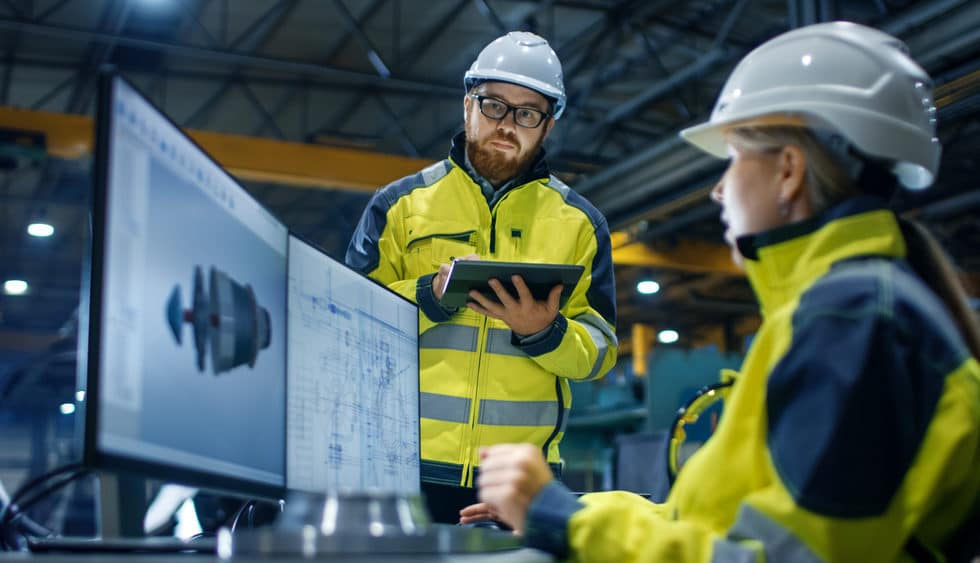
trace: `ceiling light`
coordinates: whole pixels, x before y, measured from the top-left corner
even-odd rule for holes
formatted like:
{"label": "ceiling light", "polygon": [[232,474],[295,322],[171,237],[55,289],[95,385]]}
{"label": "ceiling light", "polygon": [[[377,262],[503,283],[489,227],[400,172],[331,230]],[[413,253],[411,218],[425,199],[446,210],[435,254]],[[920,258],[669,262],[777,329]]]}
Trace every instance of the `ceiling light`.
{"label": "ceiling light", "polygon": [[54,227],[48,223],[40,222],[35,222],[28,225],[27,230],[28,234],[35,237],[50,237],[54,232]]}
{"label": "ceiling light", "polygon": [[24,294],[28,288],[28,284],[25,280],[12,279],[4,282],[4,292],[9,295],[17,295]]}
{"label": "ceiling light", "polygon": [[62,403],[60,406],[60,412],[65,415],[71,414],[75,412],[75,405],[71,403]]}
{"label": "ceiling light", "polygon": [[660,289],[660,285],[658,282],[650,280],[643,280],[638,282],[636,287],[638,292],[646,295],[653,294],[657,293]]}
{"label": "ceiling light", "polygon": [[679,333],[674,330],[666,329],[659,332],[657,337],[659,342],[666,344],[677,342],[679,338]]}

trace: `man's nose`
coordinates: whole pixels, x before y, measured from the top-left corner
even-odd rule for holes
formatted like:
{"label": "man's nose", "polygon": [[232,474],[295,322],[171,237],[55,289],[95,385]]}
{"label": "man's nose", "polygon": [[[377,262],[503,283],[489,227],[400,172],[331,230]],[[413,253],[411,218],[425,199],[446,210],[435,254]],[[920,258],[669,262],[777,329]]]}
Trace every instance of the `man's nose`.
{"label": "man's nose", "polygon": [[510,130],[516,130],[517,125],[516,122],[516,112],[514,109],[510,109],[501,119],[497,120],[497,129],[504,128]]}

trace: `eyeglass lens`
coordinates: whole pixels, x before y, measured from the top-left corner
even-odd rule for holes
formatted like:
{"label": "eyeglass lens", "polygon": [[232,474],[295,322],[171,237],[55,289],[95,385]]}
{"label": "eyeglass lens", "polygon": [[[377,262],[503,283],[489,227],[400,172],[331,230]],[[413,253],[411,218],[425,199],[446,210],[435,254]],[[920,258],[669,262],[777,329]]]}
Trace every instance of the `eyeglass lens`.
{"label": "eyeglass lens", "polygon": [[545,114],[541,111],[530,108],[512,106],[500,100],[482,96],[476,96],[482,113],[489,118],[497,120],[504,119],[509,112],[514,111],[515,123],[523,127],[530,128],[536,128],[543,121]]}

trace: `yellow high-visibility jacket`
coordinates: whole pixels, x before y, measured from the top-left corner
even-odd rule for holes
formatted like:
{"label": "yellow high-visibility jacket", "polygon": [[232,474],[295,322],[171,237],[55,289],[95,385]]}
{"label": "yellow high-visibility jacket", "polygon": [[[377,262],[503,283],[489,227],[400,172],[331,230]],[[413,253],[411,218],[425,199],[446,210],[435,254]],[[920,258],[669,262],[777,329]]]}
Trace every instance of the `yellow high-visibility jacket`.
{"label": "yellow high-visibility jacket", "polygon": [[[353,236],[346,258],[348,264],[420,305],[420,391],[422,479],[428,482],[472,487],[474,469],[479,463],[479,446],[507,442],[529,442],[539,445],[549,462],[555,465],[572,401],[568,381],[602,377],[616,362],[615,293],[608,225],[598,211],[581,196],[550,174],[541,152],[529,171],[487,198],[478,182],[466,170],[462,135],[455,138],[449,158],[382,188],[372,197]],[[488,260],[584,265],[584,273],[554,323],[543,334],[519,341],[505,324],[463,308],[449,311],[434,299],[430,282],[440,265],[472,253]]]}
{"label": "yellow high-visibility jacket", "polygon": [[529,512],[528,541],[577,561],[793,561],[882,562],[924,560],[944,551],[971,511],[980,509],[980,365],[970,354],[945,308],[903,259],[907,250],[894,214],[879,199],[860,196],[807,221],[739,239],[748,275],[761,304],[764,320],[731,389],[716,433],[683,466],[665,504],[655,504],[625,492],[595,493],[578,501],[553,481],[536,497]]}

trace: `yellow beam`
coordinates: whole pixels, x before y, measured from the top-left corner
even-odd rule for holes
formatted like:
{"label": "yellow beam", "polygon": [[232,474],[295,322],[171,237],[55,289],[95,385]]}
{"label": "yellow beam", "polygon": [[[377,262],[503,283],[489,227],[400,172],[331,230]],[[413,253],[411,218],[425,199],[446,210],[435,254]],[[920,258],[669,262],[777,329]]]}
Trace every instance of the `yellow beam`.
{"label": "yellow beam", "polygon": [[[267,181],[295,186],[370,191],[399,178],[416,172],[430,164],[428,160],[364,151],[194,130],[186,131],[197,142],[219,163],[237,177],[248,180]],[[46,139],[47,153],[58,158],[75,159],[93,152],[93,127],[91,117],[42,112],[5,107],[0,107],[0,128],[43,133]]]}
{"label": "yellow beam", "polygon": [[92,119],[83,116],[32,111],[7,107],[0,107],[0,128],[42,133],[46,136],[47,153],[58,158],[75,159],[91,153],[92,143]]}
{"label": "yellow beam", "polygon": [[648,368],[647,357],[655,338],[655,331],[652,326],[641,323],[634,323],[631,327],[632,331],[631,336],[631,351],[633,372],[635,376],[644,377],[648,375]]}
{"label": "yellow beam", "polygon": [[735,276],[743,276],[744,272],[732,262],[730,250],[726,245],[695,241],[682,241],[669,251],[656,250],[641,242],[630,242],[628,234],[615,231],[612,235],[612,251],[613,261],[615,265],[645,266],[694,272],[719,273]]}

